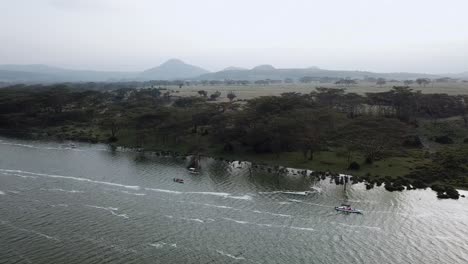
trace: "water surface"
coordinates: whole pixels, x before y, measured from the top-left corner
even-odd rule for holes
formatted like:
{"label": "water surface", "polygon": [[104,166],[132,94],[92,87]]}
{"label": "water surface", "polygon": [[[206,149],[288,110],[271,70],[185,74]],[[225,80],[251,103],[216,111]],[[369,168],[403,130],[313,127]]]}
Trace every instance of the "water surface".
{"label": "water surface", "polygon": [[[468,263],[468,203],[467,199],[453,200],[438,200],[434,192],[421,190],[390,193],[378,187],[367,192],[363,185],[354,185],[346,190],[325,180],[318,182],[293,172],[287,175],[275,175],[259,169],[251,169],[247,163],[228,163],[207,159],[202,161],[202,173],[198,175],[189,174],[185,168],[188,161],[182,158],[164,157],[127,151],[113,151],[104,145],[91,145],[78,143],[76,148],[57,142],[39,142],[0,138],[0,263]],[[345,201],[364,211],[364,215],[348,215],[335,212],[333,207]],[[173,182],[174,177],[185,179],[185,185]],[[313,191],[310,195],[303,195],[305,191]]]}

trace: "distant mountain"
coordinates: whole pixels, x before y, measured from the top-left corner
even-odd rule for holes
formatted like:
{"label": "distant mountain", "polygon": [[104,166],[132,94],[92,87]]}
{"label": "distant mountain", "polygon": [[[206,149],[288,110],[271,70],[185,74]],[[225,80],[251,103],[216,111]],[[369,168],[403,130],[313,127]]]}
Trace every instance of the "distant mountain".
{"label": "distant mountain", "polygon": [[125,72],[97,71],[79,70],[73,70],[37,64],[33,64],[31,65],[0,65],[0,81],[9,82],[42,83],[65,82],[78,82],[85,81],[89,82],[112,81],[118,81],[133,78],[137,73]]}
{"label": "distant mountain", "polygon": [[139,74],[136,78],[147,80],[157,80],[180,79],[186,79],[193,78],[199,76],[203,74],[209,73],[209,71],[194,65],[187,64],[180,60],[176,59],[171,59],[157,67],[146,70]]}
{"label": "distant mountain", "polygon": [[464,79],[468,79],[468,71],[466,72],[465,72],[454,74],[446,74],[447,77],[456,78]]}
{"label": "distant mountain", "polygon": [[0,82],[21,83],[42,83],[65,82],[102,82],[161,80],[189,79],[202,80],[247,80],[251,81],[268,79],[275,80],[282,80],[288,78],[297,80],[303,77],[327,78],[350,78],[355,79],[376,78],[380,78],[400,80],[422,78],[436,78],[447,77],[463,79],[468,79],[468,72],[453,74],[435,75],[419,73],[378,73],[366,71],[352,71],[330,70],[321,69],[317,67],[301,68],[278,69],[270,65],[260,65],[250,69],[235,67],[229,67],[221,71],[211,73],[204,69],[193,65],[187,64],[180,60],[176,59],[172,59],[158,66],[141,72],[92,71],[84,70],[74,70],[38,64],[26,65],[0,65]]}
{"label": "distant mountain", "polygon": [[201,80],[223,80],[227,79],[234,80],[247,80],[252,81],[265,79],[280,80],[287,78],[291,78],[297,80],[305,76],[312,77],[346,78],[359,79],[372,78],[381,78],[403,80],[407,79],[426,78],[435,78],[440,76],[435,75],[415,73],[377,73],[365,71],[349,71],[327,70],[316,67],[289,69],[277,69],[270,65],[260,65],[248,70],[225,70],[217,72],[205,74],[198,77]]}
{"label": "distant mountain", "polygon": [[228,71],[243,70],[247,70],[246,68],[232,66],[228,67],[222,70],[224,71]]}
{"label": "distant mountain", "polygon": [[268,65],[266,64],[264,65],[260,65],[253,68],[252,67],[252,71],[272,71],[276,70],[272,65]]}
{"label": "distant mountain", "polygon": [[183,79],[190,79],[209,72],[199,67],[187,64],[177,59],[172,59],[157,67],[146,70],[142,72],[126,72],[104,71],[73,70],[39,64],[25,65],[0,65],[0,82],[12,82],[17,83],[21,82],[30,83],[76,82],[93,82],[116,81],[147,80],[160,80]]}

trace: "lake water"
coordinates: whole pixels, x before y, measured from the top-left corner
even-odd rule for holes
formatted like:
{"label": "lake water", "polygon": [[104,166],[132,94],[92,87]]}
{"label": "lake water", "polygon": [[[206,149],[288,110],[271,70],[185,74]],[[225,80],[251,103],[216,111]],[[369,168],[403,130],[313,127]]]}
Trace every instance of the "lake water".
{"label": "lake water", "polygon": [[[249,170],[248,164],[233,164],[207,159],[202,160],[202,172],[198,175],[189,174],[185,168],[188,161],[181,158],[160,157],[127,151],[111,151],[106,145],[92,145],[77,143],[76,149],[57,142],[40,142],[0,138],[0,263],[293,263],[468,263],[468,199],[452,200],[438,200],[432,190],[407,191],[390,193],[381,188],[366,191],[362,184],[354,185],[346,190],[327,181],[316,182],[308,177],[292,174],[279,176],[260,170]],[[337,213],[333,207],[347,201],[363,211],[362,215]],[[172,178],[184,178],[185,184],[174,183]],[[313,191],[305,197],[303,191]]]}

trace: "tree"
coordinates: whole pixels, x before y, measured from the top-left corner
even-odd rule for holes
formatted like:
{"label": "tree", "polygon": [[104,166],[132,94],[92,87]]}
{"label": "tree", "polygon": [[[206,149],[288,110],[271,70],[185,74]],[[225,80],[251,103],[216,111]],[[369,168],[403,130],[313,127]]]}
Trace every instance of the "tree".
{"label": "tree", "polygon": [[406,80],[403,82],[405,86],[409,86],[415,83],[414,82],[413,80]]}
{"label": "tree", "polygon": [[115,117],[109,117],[103,120],[103,126],[110,130],[110,134],[109,141],[113,142],[117,141],[117,134],[121,127],[121,123],[119,118]]}
{"label": "tree", "polygon": [[332,108],[338,105],[343,96],[345,92],[345,89],[339,88],[335,88],[317,87],[315,92],[311,92],[310,95],[318,104]]}
{"label": "tree", "polygon": [[211,94],[210,96],[210,100],[214,101],[218,98],[220,97],[221,93],[222,92],[217,91],[216,92]]}
{"label": "tree", "polygon": [[409,133],[407,125],[395,119],[378,117],[380,118],[363,116],[353,119],[353,121],[336,131],[337,132],[334,139],[338,142],[350,149],[357,149],[363,153],[367,163],[372,163],[376,160],[384,157],[384,153],[400,148],[404,139]]}
{"label": "tree", "polygon": [[457,101],[457,109],[462,118],[464,122],[465,127],[468,127],[468,96],[458,96]]}
{"label": "tree", "polygon": [[231,90],[227,95],[227,97],[230,101],[231,102],[237,97]]}
{"label": "tree", "polygon": [[416,83],[420,86],[422,85],[424,87],[430,83],[430,80],[426,78],[418,78],[417,80],[416,78]]}
{"label": "tree", "polygon": [[382,87],[382,86],[386,84],[386,80],[383,78],[378,78],[376,84]]}
{"label": "tree", "polygon": [[347,93],[343,95],[343,96],[341,104],[341,109],[346,112],[346,113],[349,118],[353,118],[360,114],[360,110],[365,102],[365,98],[355,93]]}
{"label": "tree", "polygon": [[198,93],[199,95],[206,98],[208,94],[207,91],[203,90],[199,90]]}
{"label": "tree", "polygon": [[342,86],[348,87],[352,85],[356,85],[357,84],[357,80],[355,80],[348,78],[344,78],[346,79],[341,79],[335,82],[335,84],[340,85],[344,85]]}

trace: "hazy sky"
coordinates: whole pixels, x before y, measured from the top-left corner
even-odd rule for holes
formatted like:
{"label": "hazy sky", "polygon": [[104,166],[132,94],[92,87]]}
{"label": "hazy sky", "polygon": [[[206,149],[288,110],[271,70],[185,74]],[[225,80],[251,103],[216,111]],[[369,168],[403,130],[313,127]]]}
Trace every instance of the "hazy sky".
{"label": "hazy sky", "polygon": [[278,68],[318,66],[322,68],[337,69],[384,71],[406,71],[439,73],[468,71],[468,0],[221,0],[0,0],[0,64],[47,64],[64,67],[106,70],[140,70],[158,65],[169,58],[178,58],[211,70],[217,70],[229,66],[252,67],[259,64],[271,64]]}

